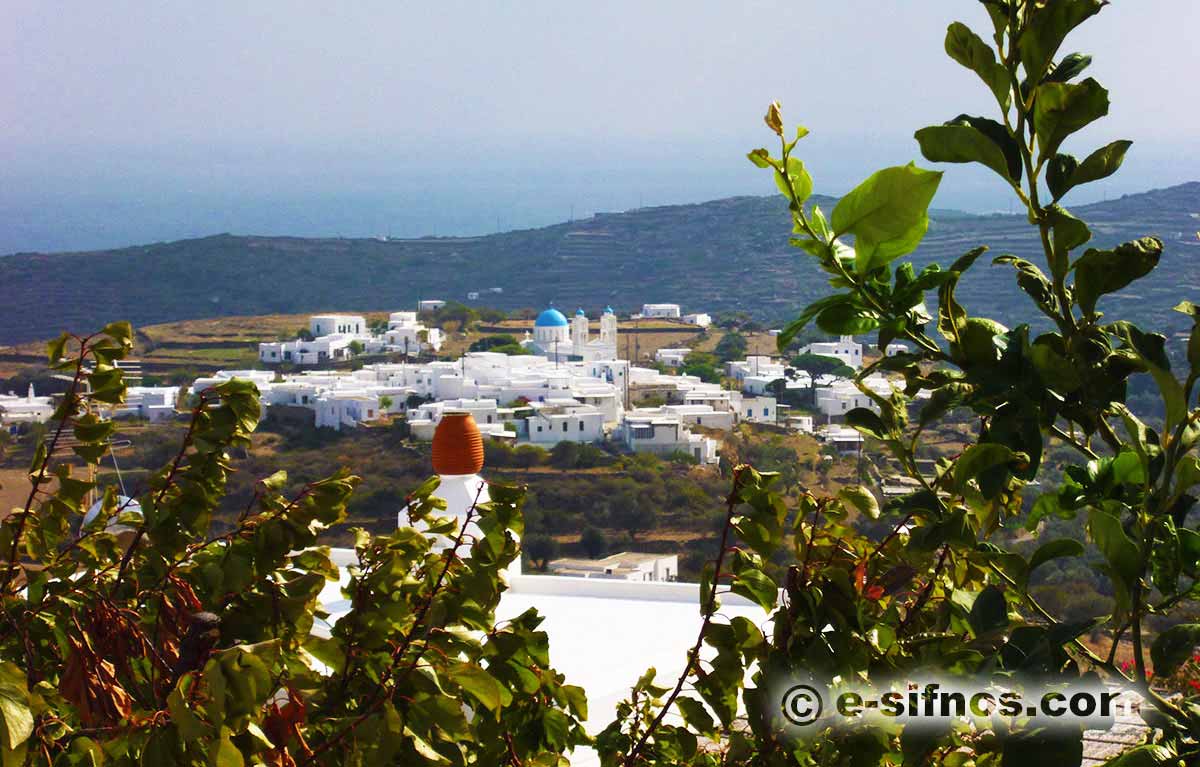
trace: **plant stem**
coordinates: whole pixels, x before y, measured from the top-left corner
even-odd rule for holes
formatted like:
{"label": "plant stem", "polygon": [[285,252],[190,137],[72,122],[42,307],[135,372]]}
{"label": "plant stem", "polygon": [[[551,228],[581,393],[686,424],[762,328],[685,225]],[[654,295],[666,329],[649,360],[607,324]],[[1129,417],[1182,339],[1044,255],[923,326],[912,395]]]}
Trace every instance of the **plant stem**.
{"label": "plant stem", "polygon": [[720,542],[720,547],[715,562],[712,583],[707,602],[702,613],[702,623],[697,637],[687,656],[687,663],[672,691],[654,718],[624,759],[625,767],[631,767],[636,763],[649,739],[660,724],[681,692],[697,663],[700,651],[707,629],[716,610],[717,590],[721,576],[721,569],[725,556],[734,513],[739,501],[738,492],[744,466],[734,469],[733,489],[727,499],[727,511]]}

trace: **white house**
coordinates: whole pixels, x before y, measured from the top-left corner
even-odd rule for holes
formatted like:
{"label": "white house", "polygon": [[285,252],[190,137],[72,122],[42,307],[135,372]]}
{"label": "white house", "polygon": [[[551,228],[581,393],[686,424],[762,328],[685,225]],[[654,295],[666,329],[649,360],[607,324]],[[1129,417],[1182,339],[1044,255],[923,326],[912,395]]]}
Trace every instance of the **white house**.
{"label": "white house", "polygon": [[573,399],[561,399],[533,405],[533,414],[525,418],[527,438],[530,443],[540,445],[553,445],[563,441],[572,441],[582,443],[600,441],[604,436],[604,414],[595,406],[580,403]]}
{"label": "white house", "polygon": [[427,299],[418,301],[418,311],[422,312],[427,311],[435,311],[442,308],[446,305],[446,301],[437,299]]}
{"label": "white house", "polygon": [[422,404],[419,408],[411,413],[408,421],[413,438],[427,441],[432,439],[436,426],[446,413],[459,412],[466,412],[471,414],[483,436],[498,439],[517,439],[517,433],[506,428],[506,424],[510,423],[514,417],[514,409],[501,407],[495,399],[456,399]]}
{"label": "white house", "polygon": [[644,304],[641,313],[644,318],[681,318],[681,308],[679,304],[659,303],[653,304]]}
{"label": "white house", "polygon": [[265,342],[259,344],[259,360],[268,364],[289,363],[299,365],[318,365],[333,361],[349,359],[352,355],[351,346],[355,341],[362,343],[362,339],[355,335],[338,333],[319,336],[310,341],[300,339],[282,342]]}
{"label": "white house", "polygon": [[621,552],[597,560],[569,558],[556,559],[548,563],[547,568],[553,575],[588,578],[635,581],[673,581],[677,579],[679,571],[677,555],[668,555],[630,552]]}
{"label": "white house", "polygon": [[815,342],[801,349],[801,354],[805,353],[833,357],[838,359],[848,366],[855,369],[861,369],[863,361],[863,351],[862,344],[855,342],[852,336],[844,335],[835,342]]}
{"label": "white house", "polygon": [[367,393],[342,393],[334,391],[320,395],[314,403],[315,423],[316,427],[329,427],[339,431],[343,426],[354,427],[361,422],[375,420],[380,416],[381,407],[377,396]]}
{"label": "white house", "polygon": [[176,406],[179,393],[179,387],[152,387],[130,386],[126,392],[125,402],[114,411],[113,417],[131,417],[156,422],[173,418],[176,413]]}
{"label": "white house", "polygon": [[693,433],[687,429],[679,414],[656,411],[633,410],[627,413],[616,433],[617,438],[634,452],[648,452],[664,455],[680,452],[690,455],[702,464],[713,463],[717,461],[717,443],[712,439]]}
{"label": "white house", "polygon": [[365,318],[359,315],[348,315],[330,314],[328,315],[315,315],[310,318],[310,332],[315,337],[337,334],[358,335],[364,335],[367,331],[367,324]]}
{"label": "white house", "polygon": [[777,403],[775,397],[758,396],[760,397],[746,397],[742,398],[741,420],[754,423],[777,423]]}
{"label": "white house", "polygon": [[30,423],[41,423],[50,419],[55,409],[51,396],[37,396],[31,382],[25,395],[0,394],[0,424],[10,429],[15,428],[17,424]]}
{"label": "white house", "polygon": [[[814,402],[816,409],[830,421],[839,420],[848,411],[857,408],[866,408],[878,413],[878,406],[850,380],[825,376],[821,376],[818,380],[814,389]],[[892,389],[890,382],[884,376],[873,374],[864,379],[863,383],[874,393],[881,396],[890,396]]]}
{"label": "white house", "polygon": [[710,315],[706,313],[694,313],[681,316],[683,321],[697,326],[702,328],[706,328],[710,326],[712,322],[712,319]]}
{"label": "white house", "polygon": [[659,348],[655,354],[655,360],[658,362],[668,366],[677,368],[683,365],[685,359],[693,350],[689,348]]}
{"label": "white house", "polygon": [[684,426],[698,426],[715,429],[726,430],[731,429],[737,421],[737,414],[730,410],[716,410],[709,404],[667,404],[656,408],[639,408],[637,414],[649,414],[657,412],[667,417],[677,417]]}
{"label": "white house", "polygon": [[417,320],[417,312],[400,311],[389,314],[388,326],[381,339],[387,350],[415,354],[427,349],[440,351],[443,341],[442,331],[437,328],[427,328]]}

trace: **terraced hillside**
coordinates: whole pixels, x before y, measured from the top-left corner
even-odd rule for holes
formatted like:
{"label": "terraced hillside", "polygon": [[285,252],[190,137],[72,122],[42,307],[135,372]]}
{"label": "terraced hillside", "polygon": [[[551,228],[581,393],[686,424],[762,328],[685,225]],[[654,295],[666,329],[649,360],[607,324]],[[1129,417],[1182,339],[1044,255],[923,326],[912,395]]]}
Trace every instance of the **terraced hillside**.
{"label": "terraced hillside", "polygon": [[[382,311],[413,304],[420,297],[465,300],[468,292],[500,288],[502,292],[484,293],[486,304],[500,308],[539,307],[550,301],[596,310],[608,303],[623,311],[654,301],[674,301],[700,311],[743,310],[776,323],[828,290],[806,255],[786,245],[790,226],[783,203],[777,197],[737,197],[694,205],[645,208],[541,228],[473,238],[427,238],[414,240],[316,239],[224,235],[105,251],[55,254],[16,254],[0,258],[0,345],[50,337],[64,328],[92,328],[117,317],[143,324],[208,317],[313,312],[349,306]],[[1109,312],[1175,322],[1169,309],[1179,298],[1200,296],[1200,245],[1194,232],[1200,227],[1200,182],[1075,208],[1093,226],[1096,244],[1103,246],[1154,233],[1169,243],[1160,269],[1133,292],[1109,299]],[[1021,217],[935,212],[928,237],[915,255],[916,262],[948,262],[975,244],[989,244],[995,252],[1037,256],[1036,240]],[[982,268],[963,284],[962,293],[977,308],[1004,319],[1019,294],[1007,267]],[[834,201],[825,197],[818,201],[828,210]]]}

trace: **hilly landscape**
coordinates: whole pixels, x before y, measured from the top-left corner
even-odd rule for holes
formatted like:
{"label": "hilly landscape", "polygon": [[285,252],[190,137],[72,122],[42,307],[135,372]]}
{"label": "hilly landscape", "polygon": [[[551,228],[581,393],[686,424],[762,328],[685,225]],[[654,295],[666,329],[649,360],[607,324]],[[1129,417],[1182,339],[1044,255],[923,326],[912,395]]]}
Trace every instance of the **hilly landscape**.
{"label": "hilly landscape", "polygon": [[[637,309],[643,302],[670,301],[696,312],[745,311],[765,322],[780,323],[829,289],[807,255],[787,245],[790,222],[781,197],[733,197],[699,204],[635,209],[534,229],[471,238],[365,239],[222,235],[111,250],[70,253],[21,253],[0,257],[0,345],[49,338],[64,329],[87,330],[119,318],[141,325],[196,318],[329,311],[384,311],[413,306],[420,297],[467,301],[467,292],[480,291],[479,304],[502,309],[543,306],[549,302],[595,310],[609,303],[620,312]],[[1107,298],[1102,310],[1172,328],[1183,328],[1187,320],[1169,310],[1181,298],[1200,298],[1200,181],[1073,208],[1093,228],[1093,245],[1103,247],[1152,233],[1168,243],[1159,268],[1133,291]],[[973,246],[987,243],[994,254],[1013,253],[1040,261],[1036,238],[1023,217],[934,211],[928,236],[912,258],[919,266],[934,261],[946,264]],[[1005,320],[1022,294],[1016,289],[1011,268],[982,263],[960,288],[969,308]],[[816,198],[828,212],[836,200]]]}

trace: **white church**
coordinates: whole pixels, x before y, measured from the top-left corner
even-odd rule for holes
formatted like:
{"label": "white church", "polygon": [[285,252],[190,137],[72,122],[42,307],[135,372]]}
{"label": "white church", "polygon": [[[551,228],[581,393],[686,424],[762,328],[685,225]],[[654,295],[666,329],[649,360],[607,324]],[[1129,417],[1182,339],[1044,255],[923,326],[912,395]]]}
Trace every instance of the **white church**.
{"label": "white church", "polygon": [[545,357],[556,362],[582,362],[613,360],[617,359],[617,318],[611,307],[606,307],[600,318],[600,332],[597,338],[590,337],[590,321],[582,308],[578,309],[570,323],[563,313],[552,306],[539,314],[535,321],[532,337],[528,332],[521,345],[533,354]]}

